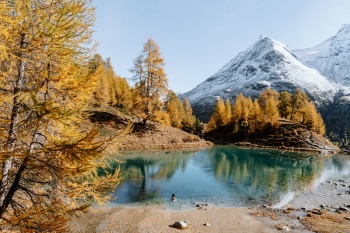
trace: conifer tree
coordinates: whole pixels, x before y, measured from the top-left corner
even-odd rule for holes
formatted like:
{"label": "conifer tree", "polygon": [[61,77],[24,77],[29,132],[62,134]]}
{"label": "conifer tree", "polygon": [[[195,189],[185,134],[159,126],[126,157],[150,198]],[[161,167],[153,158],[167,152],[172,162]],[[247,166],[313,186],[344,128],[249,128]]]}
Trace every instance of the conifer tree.
{"label": "conifer tree", "polygon": [[287,118],[289,114],[290,116],[291,110],[291,94],[289,92],[283,91],[282,91],[279,96],[279,102],[278,107],[279,113],[282,118]]}
{"label": "conifer tree", "polygon": [[170,123],[173,127],[180,128],[182,127],[182,122],[185,116],[185,111],[183,105],[181,101],[176,95],[175,93],[171,91],[168,96],[166,106],[166,111],[169,115],[170,119]]}
{"label": "conifer tree", "polygon": [[159,47],[150,37],[145,44],[143,50],[142,54],[137,57],[134,61],[134,67],[130,71],[134,74],[133,79],[137,84],[135,88],[136,94],[140,96],[140,103],[136,103],[136,106],[141,106],[143,115],[141,115],[144,119],[144,124],[148,119],[152,119],[154,111],[159,110],[160,102],[160,98],[167,94],[167,87],[168,81],[163,69],[164,65],[164,61],[160,54]]}
{"label": "conifer tree", "polygon": [[273,98],[275,103],[279,104],[278,103],[279,99],[279,93],[275,91],[270,88],[266,88],[263,92],[262,91],[258,99],[259,104],[264,113],[266,114],[266,105],[271,97],[272,98]]}
{"label": "conifer tree", "polygon": [[[296,89],[295,93],[292,95],[291,102],[291,109],[290,120],[298,120],[296,116],[298,114],[302,116],[302,112],[304,108],[305,109],[306,104],[308,101],[309,100],[306,94],[306,93],[299,89]],[[303,119],[299,119],[300,122],[303,122]]]}
{"label": "conifer tree", "polygon": [[244,118],[243,115],[243,109],[245,98],[241,92],[237,97],[236,96],[235,102],[233,106],[232,113],[232,117],[234,122],[237,123],[242,119]]}
{"label": "conifer tree", "polygon": [[232,107],[229,99],[226,99],[225,104],[225,110],[226,112],[225,117],[226,117],[225,121],[225,125],[227,125],[231,123],[232,119]]}
{"label": "conifer tree", "polygon": [[275,100],[276,99],[271,96],[270,96],[265,103],[265,114],[271,125],[272,126],[278,126],[278,118],[279,116],[278,111],[277,104]]}
{"label": "conifer tree", "polygon": [[65,224],[71,215],[79,211],[86,211],[93,200],[99,202],[107,200],[106,192],[115,187],[119,180],[118,173],[104,177],[97,177],[97,168],[105,166],[106,154],[102,153],[107,146],[106,141],[99,137],[99,131],[90,125],[85,111],[101,75],[100,68],[87,65],[92,46],[84,46],[90,42],[92,33],[91,28],[94,22],[94,10],[90,0],[72,0],[68,1],[54,0],[10,0],[0,2],[0,119],[0,160],[2,165],[0,187],[0,224],[11,225],[24,232],[61,232],[65,230]]}
{"label": "conifer tree", "polygon": [[208,123],[208,131],[224,126],[225,120],[226,119],[225,114],[225,105],[222,99],[219,99],[211,116]]}
{"label": "conifer tree", "polygon": [[195,122],[193,127],[196,133],[202,134],[203,128],[202,122],[197,118],[195,118]]}
{"label": "conifer tree", "polygon": [[326,127],[324,123],[323,119],[320,113],[317,113],[317,121],[316,128],[315,132],[321,135],[324,135],[326,132]]}
{"label": "conifer tree", "polygon": [[125,78],[122,78],[118,76],[115,76],[114,79],[114,88],[115,92],[114,94],[115,102],[114,106],[119,109],[126,112],[130,112],[132,107],[132,90],[127,81]]}
{"label": "conifer tree", "polygon": [[262,111],[258,102],[258,100],[255,100],[253,104],[252,114],[251,115],[249,127],[249,132],[252,133],[253,133],[263,128],[264,126],[264,115]]}
{"label": "conifer tree", "polygon": [[188,98],[184,98],[183,105],[184,112],[184,116],[183,120],[184,124],[192,127],[194,124],[196,119],[193,115],[192,109],[189,101]]}
{"label": "conifer tree", "polygon": [[306,102],[303,112],[304,123],[307,127],[310,130],[322,135],[325,133],[325,126],[323,120],[321,116],[318,112],[314,103],[312,102]]}

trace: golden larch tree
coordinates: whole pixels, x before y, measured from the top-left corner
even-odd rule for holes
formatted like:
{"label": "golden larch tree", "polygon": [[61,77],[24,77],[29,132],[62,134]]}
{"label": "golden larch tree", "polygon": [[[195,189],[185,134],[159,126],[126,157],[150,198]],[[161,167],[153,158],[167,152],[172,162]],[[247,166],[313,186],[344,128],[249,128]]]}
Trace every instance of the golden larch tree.
{"label": "golden larch tree", "polygon": [[210,131],[217,128],[224,126],[225,120],[226,119],[225,114],[225,105],[222,99],[220,98],[217,102],[217,103],[211,116],[208,122],[207,129],[207,131]]}
{"label": "golden larch tree", "polygon": [[115,187],[119,180],[118,172],[101,177],[97,176],[97,168],[106,166],[106,154],[102,152],[107,146],[107,141],[100,137],[98,129],[90,125],[85,111],[101,75],[101,69],[97,68],[92,73],[87,61],[91,56],[91,39],[94,20],[94,9],[90,0],[9,0],[0,2],[0,119],[0,159],[1,163],[0,204],[0,224],[25,232],[60,232],[65,230],[65,224],[71,215],[79,211],[86,211],[92,201],[100,202],[108,199],[107,191]]}
{"label": "golden larch tree", "polygon": [[303,113],[303,109],[304,111],[306,105],[309,100],[309,99],[305,92],[304,92],[300,89],[296,89],[294,94],[292,95],[291,100],[291,107],[290,120],[298,121],[299,122],[303,122],[303,116],[302,118]]}
{"label": "golden larch tree", "polygon": [[182,122],[185,115],[185,110],[184,112],[183,104],[179,98],[177,97],[175,93],[171,91],[168,96],[166,104],[166,111],[169,115],[170,119],[170,122],[173,127],[180,128],[182,127]]}
{"label": "golden larch tree", "polygon": [[196,120],[194,116],[193,115],[193,111],[188,98],[184,98],[183,103],[184,114],[183,123],[188,126],[192,127],[194,124]]}
{"label": "golden larch tree", "polygon": [[268,88],[261,92],[260,95],[258,99],[259,104],[264,113],[266,112],[266,106],[268,102],[269,99],[272,98],[274,99],[275,103],[279,104],[279,93],[275,91],[270,88]]}
{"label": "golden larch tree", "polygon": [[135,107],[141,107],[142,113],[140,116],[144,118],[144,123],[153,118],[153,113],[161,108],[160,101],[161,98],[166,96],[168,91],[167,87],[168,81],[165,73],[163,68],[164,66],[164,60],[161,56],[159,49],[159,47],[153,39],[149,38],[145,44],[143,50],[142,54],[137,57],[134,61],[134,66],[130,71],[134,74],[133,79],[136,84],[135,88],[136,94],[140,96],[140,103],[136,103]]}
{"label": "golden larch tree", "polygon": [[291,113],[291,94],[289,92],[283,91],[281,93],[280,91],[278,107],[279,113],[282,118],[287,118]]}
{"label": "golden larch tree", "polygon": [[229,99],[226,99],[225,104],[225,110],[226,112],[225,117],[226,115],[225,124],[227,125],[231,123],[232,119],[232,107]]}

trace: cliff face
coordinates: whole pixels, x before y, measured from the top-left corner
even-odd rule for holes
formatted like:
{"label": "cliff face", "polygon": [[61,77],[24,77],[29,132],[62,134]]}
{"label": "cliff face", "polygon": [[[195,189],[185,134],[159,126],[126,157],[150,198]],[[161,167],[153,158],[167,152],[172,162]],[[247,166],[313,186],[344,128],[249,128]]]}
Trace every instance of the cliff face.
{"label": "cliff face", "polygon": [[243,130],[237,133],[232,133],[232,129],[223,128],[216,131],[210,132],[206,135],[207,139],[219,144],[226,143],[233,143],[239,145],[251,145],[261,147],[269,147],[279,149],[294,149],[299,150],[322,151],[339,151],[339,148],[324,137],[306,129],[306,126],[281,118],[279,121],[279,128],[267,128],[259,133],[249,134]]}

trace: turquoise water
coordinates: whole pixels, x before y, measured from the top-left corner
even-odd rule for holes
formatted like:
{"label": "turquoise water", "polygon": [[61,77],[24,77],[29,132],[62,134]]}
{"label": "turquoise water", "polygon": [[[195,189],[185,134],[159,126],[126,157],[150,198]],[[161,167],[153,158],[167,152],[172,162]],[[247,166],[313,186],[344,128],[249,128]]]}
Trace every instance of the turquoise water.
{"label": "turquoise water", "polygon": [[[110,203],[110,205],[151,204],[159,204],[171,209],[187,209],[198,203],[208,203],[215,206],[249,206],[258,204],[277,205],[292,193],[294,197],[304,191],[312,190],[327,179],[344,177],[350,175],[350,157],[339,155],[330,156],[273,150],[239,148],[230,146],[216,146],[211,148],[198,151],[156,151],[128,152],[118,158],[122,163],[111,163],[112,167],[120,166],[123,173],[123,180],[112,195],[117,198]],[[171,194],[176,194],[176,202],[170,202]]]}

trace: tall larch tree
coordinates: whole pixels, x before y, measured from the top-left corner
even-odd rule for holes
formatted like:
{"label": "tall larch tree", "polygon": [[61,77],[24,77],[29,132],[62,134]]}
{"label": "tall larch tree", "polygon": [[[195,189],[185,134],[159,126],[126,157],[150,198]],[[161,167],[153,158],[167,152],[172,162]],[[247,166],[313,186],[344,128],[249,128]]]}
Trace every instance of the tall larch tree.
{"label": "tall larch tree", "polygon": [[264,116],[263,111],[262,111],[258,102],[258,100],[255,100],[253,103],[253,107],[250,121],[249,128],[249,132],[252,133],[253,133],[259,130],[263,129],[265,121],[264,120]]}
{"label": "tall larch tree", "polygon": [[268,121],[271,125],[272,126],[278,126],[278,120],[279,116],[277,104],[274,97],[269,97],[266,102],[265,105],[265,115],[268,120],[267,123]]}
{"label": "tall larch tree", "polygon": [[238,122],[239,120],[243,118],[243,107],[245,99],[245,98],[241,92],[236,98],[233,106],[232,113],[232,117],[234,122]]}
{"label": "tall larch tree", "polygon": [[132,108],[132,90],[126,79],[118,76],[115,76],[114,79],[114,84],[115,94],[114,92],[115,103],[113,106],[125,112],[130,112]]}
{"label": "tall larch tree", "polygon": [[219,99],[210,118],[208,122],[207,128],[207,132],[208,131],[224,126],[225,120],[225,105],[222,99]]}
{"label": "tall larch tree", "polygon": [[71,215],[79,211],[85,211],[93,201],[100,202],[106,200],[105,192],[116,186],[119,180],[118,173],[104,177],[97,177],[97,167],[105,167],[106,154],[102,153],[107,145],[105,140],[99,137],[99,131],[90,125],[85,110],[98,83],[101,72],[98,66],[92,74],[88,64],[91,48],[92,27],[94,22],[94,9],[90,0],[8,0],[0,2],[0,148],[1,175],[0,188],[0,224],[12,226],[12,228],[25,232],[61,232],[65,230],[65,224]]}
{"label": "tall larch tree", "polygon": [[183,122],[184,124],[192,127],[194,124],[196,119],[193,115],[192,107],[191,106],[188,98],[184,98],[183,103],[184,115]]}
{"label": "tall larch tree", "polygon": [[305,92],[304,92],[300,89],[296,89],[294,94],[292,95],[291,100],[291,109],[290,120],[292,120],[302,122],[303,120],[302,116],[303,114],[303,109],[305,109],[305,107],[309,99]]}
{"label": "tall larch tree", "polygon": [[141,103],[134,103],[142,108],[142,115],[140,116],[144,118],[144,123],[146,123],[148,119],[152,119],[152,116],[155,111],[159,110],[160,106],[160,98],[165,96],[168,90],[167,89],[168,81],[165,73],[163,68],[164,66],[164,60],[161,56],[158,46],[155,41],[150,38],[145,42],[142,54],[137,57],[134,61],[134,67],[130,71],[134,74],[133,79],[136,84],[135,90],[137,95],[139,95]]}
{"label": "tall larch tree", "polygon": [[182,127],[182,122],[185,115],[185,110],[184,112],[183,104],[179,98],[177,97],[175,93],[171,91],[168,96],[166,104],[166,111],[169,115],[170,119],[170,122],[173,127],[180,128]]}
{"label": "tall larch tree", "polygon": [[268,88],[263,91],[263,93],[262,91],[258,99],[259,104],[264,113],[266,114],[266,106],[270,98],[273,98],[275,103],[277,103],[278,105],[279,99],[279,93],[275,91],[270,88]]}
{"label": "tall larch tree", "polygon": [[283,91],[281,93],[280,91],[278,107],[279,113],[282,118],[287,118],[291,113],[291,94],[289,92]]}
{"label": "tall larch tree", "polygon": [[232,121],[232,107],[231,103],[229,99],[226,99],[225,104],[225,110],[226,112],[225,117],[226,115],[225,124],[227,125],[231,123]]}

